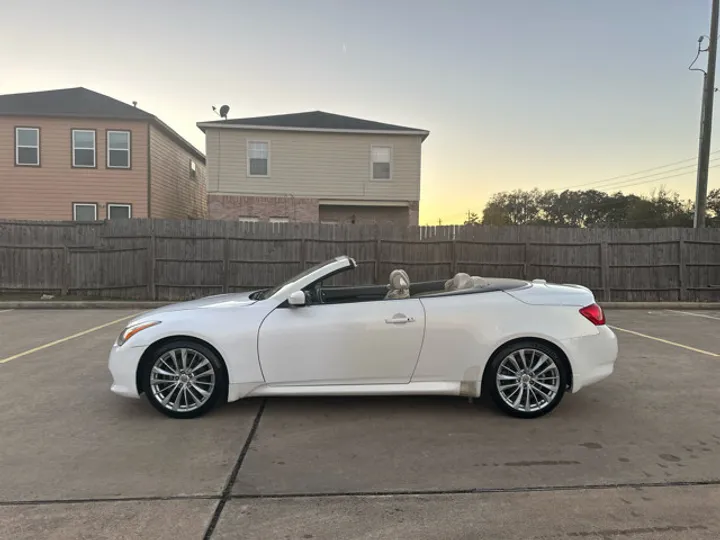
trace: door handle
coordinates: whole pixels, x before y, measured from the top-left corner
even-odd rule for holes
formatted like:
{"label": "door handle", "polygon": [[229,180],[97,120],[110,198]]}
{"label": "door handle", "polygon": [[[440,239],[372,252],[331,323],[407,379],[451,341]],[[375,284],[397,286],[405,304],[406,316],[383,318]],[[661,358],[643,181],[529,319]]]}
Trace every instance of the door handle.
{"label": "door handle", "polygon": [[392,318],[388,319],[384,319],[387,324],[403,324],[416,321],[413,317],[408,317],[404,315],[397,315]]}

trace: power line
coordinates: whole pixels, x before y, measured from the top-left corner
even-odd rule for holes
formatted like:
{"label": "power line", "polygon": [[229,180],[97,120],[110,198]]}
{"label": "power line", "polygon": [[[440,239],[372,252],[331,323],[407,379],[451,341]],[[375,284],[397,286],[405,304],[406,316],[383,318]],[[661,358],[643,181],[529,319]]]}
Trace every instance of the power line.
{"label": "power line", "polygon": [[[684,176],[695,173],[695,169],[690,171],[682,172],[658,178],[653,178],[638,182],[632,185],[641,185]],[[617,204],[618,201],[609,200],[595,205],[595,208],[603,208]],[[463,216],[467,216],[467,212],[463,212],[461,213],[453,214],[444,220],[445,223],[450,224],[455,217]],[[712,169],[720,167],[720,163],[708,167]],[[714,159],[714,161],[720,161],[720,157]],[[664,172],[670,172],[669,170]]]}
{"label": "power line", "polygon": [[[683,163],[698,160],[695,156],[663,165],[641,170],[631,173],[629,173],[591,182],[587,182],[571,186],[560,188],[559,190],[571,189],[607,183],[607,182],[616,181],[623,179],[631,180],[634,176],[662,169]],[[720,153],[720,149],[712,152],[710,154],[715,154]],[[663,171],[657,174],[662,174],[669,171]]]}
{"label": "power line", "polygon": [[[636,176],[643,173],[655,171],[690,161],[694,161],[698,158],[693,157],[680,160],[663,165],[641,170],[634,172],[584,184],[579,184],[575,186],[549,190],[557,193],[577,187],[588,186],[596,184],[607,184],[593,189],[604,191],[626,188],[679,177],[696,173],[697,169],[697,165],[691,164],[642,176]],[[443,221],[448,224],[454,219],[461,216],[467,217],[468,213],[464,211],[447,216]],[[682,171],[685,169],[690,169],[686,171],[658,178],[656,176],[678,171]],[[710,159],[709,163],[720,161],[720,156]],[[715,150],[709,154],[711,155],[720,153],[720,150]],[[710,169],[720,167],[720,164],[707,167]]]}
{"label": "power line", "polygon": [[[642,176],[617,182],[596,188],[596,189],[600,190],[619,189],[617,188],[629,187],[650,182],[650,181],[668,179],[668,177],[664,176],[660,178],[653,178],[659,175],[681,171],[686,171],[682,174],[688,174],[697,172],[697,164],[694,164],[663,171],[649,175]],[[716,162],[720,160],[720,156],[709,161],[712,162]],[[674,175],[669,178],[678,176]],[[646,181],[649,177],[651,180]]]}

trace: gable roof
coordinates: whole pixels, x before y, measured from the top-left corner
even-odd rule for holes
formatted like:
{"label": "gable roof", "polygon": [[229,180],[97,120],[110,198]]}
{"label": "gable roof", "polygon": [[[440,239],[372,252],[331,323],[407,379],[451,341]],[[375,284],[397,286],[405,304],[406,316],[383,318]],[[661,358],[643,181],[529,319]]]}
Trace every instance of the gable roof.
{"label": "gable roof", "polygon": [[80,87],[4,95],[0,95],[0,115],[60,116],[77,117],[104,118],[121,120],[152,120],[153,115],[142,110],[105,95]]}
{"label": "gable roof", "polygon": [[143,110],[103,94],[81,87],[23,93],[0,95],[0,116],[22,116],[79,118],[152,122],[180,145],[200,159],[205,163],[205,155],[158,118],[154,115]]}
{"label": "gable roof", "polygon": [[200,129],[204,131],[209,128],[262,129],[275,130],[308,131],[352,133],[364,133],[407,135],[421,135],[424,139],[429,135],[429,131],[410,127],[384,123],[330,113],[317,110],[297,113],[203,122],[197,124]]}

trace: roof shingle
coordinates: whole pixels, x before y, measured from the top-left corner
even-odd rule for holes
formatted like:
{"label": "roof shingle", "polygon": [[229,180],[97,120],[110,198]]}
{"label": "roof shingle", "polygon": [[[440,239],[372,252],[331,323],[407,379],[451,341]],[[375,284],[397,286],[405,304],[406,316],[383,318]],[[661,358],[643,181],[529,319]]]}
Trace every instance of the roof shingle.
{"label": "roof shingle", "polygon": [[372,121],[320,111],[311,111],[298,113],[223,120],[198,123],[200,128],[216,126],[241,126],[269,128],[277,128],[307,130],[350,131],[369,131],[376,132],[380,131],[418,133],[427,133],[425,130],[403,126]]}
{"label": "roof shingle", "polygon": [[152,114],[105,95],[80,87],[63,89],[15,94],[0,95],[0,115],[59,116],[137,120],[149,120],[155,117]]}

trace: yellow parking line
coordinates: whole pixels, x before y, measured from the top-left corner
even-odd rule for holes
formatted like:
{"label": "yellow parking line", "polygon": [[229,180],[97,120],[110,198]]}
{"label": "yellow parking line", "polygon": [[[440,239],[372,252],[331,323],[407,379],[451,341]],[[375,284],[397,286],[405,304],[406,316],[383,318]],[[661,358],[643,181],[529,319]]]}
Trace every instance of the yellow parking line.
{"label": "yellow parking line", "polygon": [[645,338],[681,348],[702,354],[714,357],[720,357],[720,354],[718,354],[671,341],[634,331],[613,326],[607,325],[612,329]]}
{"label": "yellow parking line", "polygon": [[71,340],[105,328],[134,317],[138,314],[133,314],[89,329],[57,340],[46,344],[0,360],[0,365],[22,357]]}

